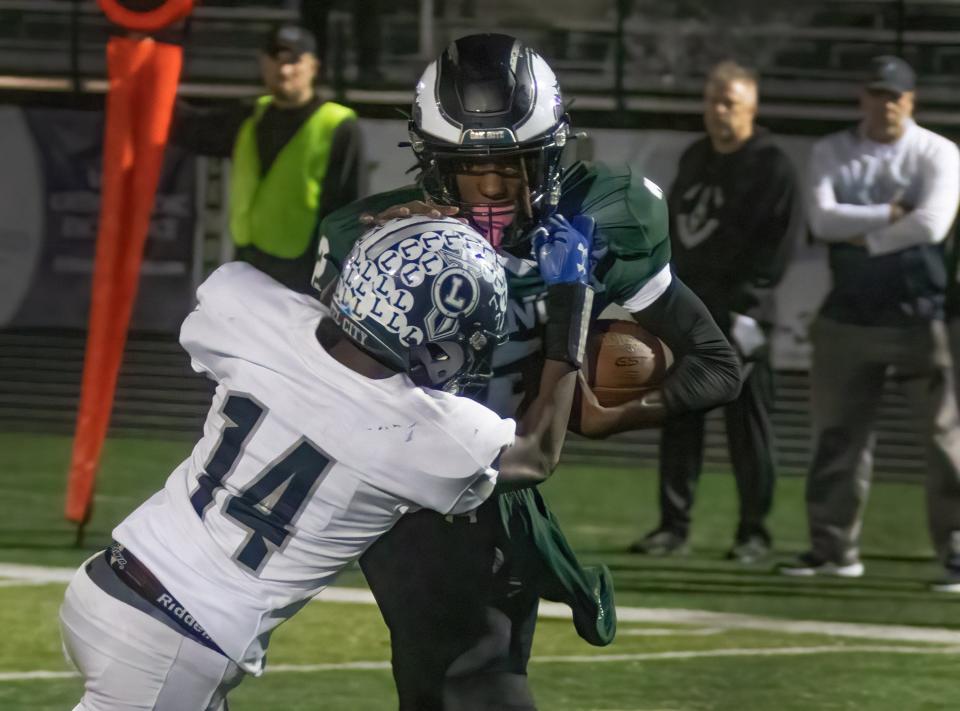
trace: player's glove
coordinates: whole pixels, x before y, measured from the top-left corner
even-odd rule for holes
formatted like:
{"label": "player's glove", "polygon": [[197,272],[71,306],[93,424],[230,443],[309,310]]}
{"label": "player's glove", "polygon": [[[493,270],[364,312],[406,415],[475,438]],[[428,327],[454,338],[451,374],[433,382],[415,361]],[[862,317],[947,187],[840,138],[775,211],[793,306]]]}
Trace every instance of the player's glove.
{"label": "player's glove", "polygon": [[589,261],[595,225],[594,218],[582,215],[574,217],[572,224],[561,215],[553,215],[545,225],[538,226],[533,234],[533,252],[539,266],[540,273],[548,287],[556,284],[577,282],[585,284],[589,282]]}
{"label": "player's glove", "polygon": [[543,343],[545,357],[552,360],[565,361],[578,368],[582,365],[592,305],[593,290],[589,285],[589,261],[595,225],[594,219],[586,216],[575,216],[572,224],[563,217],[555,214],[546,224],[535,229],[533,236],[532,251],[538,263],[541,275],[548,288],[546,303],[547,322],[545,327]]}

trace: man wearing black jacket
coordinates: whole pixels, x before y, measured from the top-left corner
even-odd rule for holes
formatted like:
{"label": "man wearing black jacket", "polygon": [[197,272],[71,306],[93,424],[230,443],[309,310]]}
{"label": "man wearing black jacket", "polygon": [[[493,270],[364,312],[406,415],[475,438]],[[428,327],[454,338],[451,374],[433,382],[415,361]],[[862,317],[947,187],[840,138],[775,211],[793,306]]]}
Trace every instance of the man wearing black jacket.
{"label": "man wearing black jacket", "polygon": [[[775,474],[775,456],[769,413],[774,393],[767,337],[773,314],[770,293],[782,276],[789,253],[789,233],[796,195],[795,174],[785,154],[771,142],[768,132],[754,126],[757,103],[757,78],[752,72],[728,60],[712,68],[705,87],[704,123],[708,134],[691,145],[681,157],[678,174],[669,194],[673,261],[677,276],[703,300],[715,320],[738,350],[746,377],[740,396],[724,407],[728,444],[740,501],[740,520],[728,558],[749,564],[766,557],[772,541],[764,522],[772,505]],[[659,526],[630,548],[633,552],[657,555],[685,552],[690,524],[690,513],[702,464],[704,440],[704,412],[677,415],[664,424],[660,449],[660,497],[661,519]]]}

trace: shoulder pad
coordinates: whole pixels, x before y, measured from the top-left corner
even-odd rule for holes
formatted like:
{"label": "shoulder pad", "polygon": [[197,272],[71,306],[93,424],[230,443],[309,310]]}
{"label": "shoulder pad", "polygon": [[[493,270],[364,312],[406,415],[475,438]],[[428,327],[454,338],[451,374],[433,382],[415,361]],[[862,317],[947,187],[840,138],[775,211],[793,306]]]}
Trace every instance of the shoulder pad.
{"label": "shoulder pad", "polygon": [[568,220],[579,214],[592,216],[596,221],[594,252],[597,259],[593,274],[603,293],[605,302],[626,303],[669,263],[671,254],[667,203],[659,186],[625,165],[612,165],[577,163],[565,173],[559,210]]}
{"label": "shoulder pad", "polygon": [[323,309],[314,298],[288,289],[251,265],[241,262],[222,264],[197,290],[198,307],[185,319],[180,332],[180,343],[190,356],[193,368],[199,372],[205,371],[219,380],[230,375],[224,364],[232,360],[276,365],[289,358],[289,350],[275,345],[293,326],[322,315]]}
{"label": "shoulder pad", "polygon": [[628,259],[648,255],[658,249],[663,242],[669,242],[669,228],[667,204],[662,189],[626,165],[590,164],[579,162],[565,172],[558,212],[571,219],[576,214],[589,215],[596,220],[597,232],[615,255]]}

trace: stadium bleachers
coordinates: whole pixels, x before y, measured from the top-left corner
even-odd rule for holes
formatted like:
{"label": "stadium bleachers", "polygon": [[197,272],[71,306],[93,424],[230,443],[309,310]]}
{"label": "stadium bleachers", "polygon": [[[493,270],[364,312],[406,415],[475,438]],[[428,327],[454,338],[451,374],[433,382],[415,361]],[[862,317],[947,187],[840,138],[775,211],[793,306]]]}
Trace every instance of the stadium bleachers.
{"label": "stadium bleachers", "polygon": [[[473,31],[495,29],[517,35],[539,47],[557,69],[567,92],[609,94],[617,85],[618,19],[623,23],[623,88],[629,94],[656,93],[698,95],[704,70],[720,56],[731,55],[759,67],[771,81],[765,92],[797,101],[818,102],[848,97],[866,58],[882,52],[901,52],[916,65],[928,102],[947,104],[955,96],[960,32],[960,3],[950,0],[816,0],[804,3],[771,2],[698,3],[698,12],[682,14],[694,4],[602,1],[553,3],[547,11],[541,2],[485,2],[481,12],[473,2],[420,3],[408,0],[383,6],[381,22],[383,89],[410,88],[426,57],[454,37]],[[92,0],[0,0],[0,76],[103,79],[102,45],[111,30]],[[296,19],[295,3],[206,1],[197,8],[184,41],[186,49],[185,83],[214,84],[250,91],[257,81],[255,52],[267,27],[276,21]],[[331,44],[343,47],[344,54],[331,63],[344,68],[340,81],[348,86],[356,75],[356,56],[349,36],[352,26],[343,8],[331,14]],[[434,8],[429,37],[421,36],[421,13]],[[630,6],[630,13],[619,19],[617,7]]]}

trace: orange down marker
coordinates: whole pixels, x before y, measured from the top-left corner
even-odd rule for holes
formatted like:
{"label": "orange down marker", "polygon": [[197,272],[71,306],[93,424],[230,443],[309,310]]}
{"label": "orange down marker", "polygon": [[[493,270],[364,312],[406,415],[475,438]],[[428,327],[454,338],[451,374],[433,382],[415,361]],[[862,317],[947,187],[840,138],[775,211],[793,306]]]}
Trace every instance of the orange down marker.
{"label": "orange down marker", "polygon": [[90,516],[96,474],[110,416],[129,323],[138,286],[142,256],[163,159],[182,62],[182,48],[148,38],[111,37],[107,47],[109,86],[104,134],[102,190],[89,322],[78,416],[68,482],[65,512],[66,518],[83,526]]}

